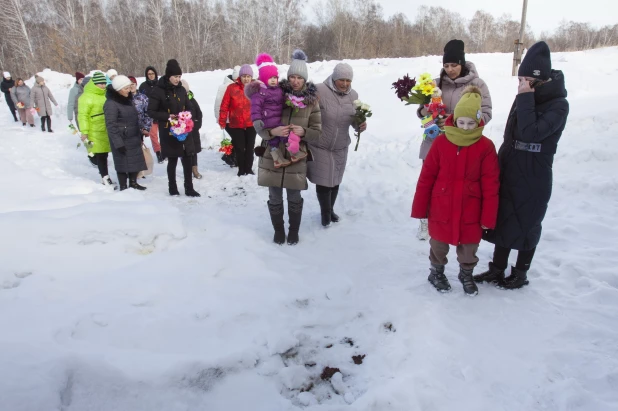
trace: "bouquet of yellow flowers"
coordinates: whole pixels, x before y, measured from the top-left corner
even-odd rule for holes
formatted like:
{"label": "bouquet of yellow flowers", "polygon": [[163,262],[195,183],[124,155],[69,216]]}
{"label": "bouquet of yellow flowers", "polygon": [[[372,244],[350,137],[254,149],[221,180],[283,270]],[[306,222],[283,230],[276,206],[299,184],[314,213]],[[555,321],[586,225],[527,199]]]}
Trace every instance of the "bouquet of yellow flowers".
{"label": "bouquet of yellow flowers", "polygon": [[412,79],[407,75],[393,84],[393,87],[396,91],[397,96],[408,105],[416,104],[416,105],[420,104],[424,105],[429,103],[434,92],[437,86],[431,75],[428,73],[424,73],[418,77],[420,78],[416,82],[416,78]]}

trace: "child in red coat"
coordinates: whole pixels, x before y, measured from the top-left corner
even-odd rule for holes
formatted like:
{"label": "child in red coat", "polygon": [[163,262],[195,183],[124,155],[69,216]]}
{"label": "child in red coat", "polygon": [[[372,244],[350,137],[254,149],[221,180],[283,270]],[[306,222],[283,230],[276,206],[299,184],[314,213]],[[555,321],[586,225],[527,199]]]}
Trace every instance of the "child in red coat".
{"label": "child in red coat", "polygon": [[428,218],[430,241],[430,274],[428,279],[437,290],[443,292],[449,291],[451,287],[444,273],[449,245],[456,246],[458,261],[460,265],[459,278],[467,295],[476,295],[479,291],[473,279],[473,270],[478,262],[477,253],[483,230],[495,228],[498,208],[499,172],[498,158],[493,142],[482,135],[484,126],[481,117],[482,94],[477,87],[471,86],[465,90],[452,115],[446,121],[444,133],[436,138],[425,160],[417,186],[412,208],[412,217],[420,219]]}

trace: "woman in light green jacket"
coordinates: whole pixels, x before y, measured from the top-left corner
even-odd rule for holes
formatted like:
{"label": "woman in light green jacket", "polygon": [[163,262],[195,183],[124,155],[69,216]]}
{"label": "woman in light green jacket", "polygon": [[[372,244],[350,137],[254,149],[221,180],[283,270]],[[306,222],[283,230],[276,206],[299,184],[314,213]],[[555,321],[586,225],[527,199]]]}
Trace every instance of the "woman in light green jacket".
{"label": "woman in light green jacket", "polygon": [[78,119],[83,142],[89,141],[90,152],[93,153],[101,176],[103,185],[115,186],[109,176],[108,169],[108,154],[111,150],[105,120],[103,108],[106,98],[106,87],[107,81],[103,72],[96,72],[84,88],[84,92],[80,97],[78,101]]}

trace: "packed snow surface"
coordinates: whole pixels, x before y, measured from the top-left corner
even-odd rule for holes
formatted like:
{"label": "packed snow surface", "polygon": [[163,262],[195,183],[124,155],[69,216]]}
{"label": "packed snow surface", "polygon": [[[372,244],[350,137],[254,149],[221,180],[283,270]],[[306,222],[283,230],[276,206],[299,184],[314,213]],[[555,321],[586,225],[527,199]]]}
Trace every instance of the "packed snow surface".
{"label": "packed snow surface", "polygon": [[[66,102],[73,77],[47,70],[41,73],[60,104],[53,117],[54,134],[45,133],[13,122],[3,101],[0,105],[0,263],[0,411],[120,411],[259,410],[465,411],[618,410],[618,111],[614,84],[618,71],[618,48],[553,54],[553,67],[564,71],[572,110],[555,159],[553,195],[527,289],[506,292],[483,284],[476,299],[465,296],[458,281],[455,255],[446,270],[454,291],[439,295],[428,282],[428,244],[415,239],[418,222],[408,216],[421,163],[418,157],[422,131],[413,109],[397,101],[390,84],[406,74],[438,73],[442,57],[350,61],[355,71],[353,86],[374,111],[357,153],[352,150],[336,208],[343,221],[324,230],[313,185],[306,193],[300,245],[275,247],[266,205],[267,189],[258,187],[254,176],[240,178],[220,160],[216,147],[222,136],[212,113],[217,88],[232,70],[186,74],[205,115],[202,137],[205,150],[198,156],[203,179],[193,181],[202,198],[169,197],[164,165],[155,164],[155,174],[142,181],[149,190],[116,192],[105,187],[67,127]],[[509,54],[468,55],[490,88],[495,116],[485,131],[498,147],[517,88]],[[337,62],[311,62],[309,75],[316,83],[325,80]],[[492,246],[482,243],[476,273],[484,269],[491,256]]]}

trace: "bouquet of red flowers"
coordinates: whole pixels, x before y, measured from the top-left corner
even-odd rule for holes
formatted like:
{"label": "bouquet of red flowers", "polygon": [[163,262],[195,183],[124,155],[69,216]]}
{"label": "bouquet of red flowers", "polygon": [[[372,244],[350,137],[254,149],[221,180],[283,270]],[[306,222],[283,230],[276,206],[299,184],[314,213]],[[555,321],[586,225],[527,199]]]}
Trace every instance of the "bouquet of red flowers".
{"label": "bouquet of red flowers", "polygon": [[221,152],[228,156],[232,155],[233,148],[232,143],[230,139],[226,137],[224,137],[220,144],[220,147],[219,152]]}

